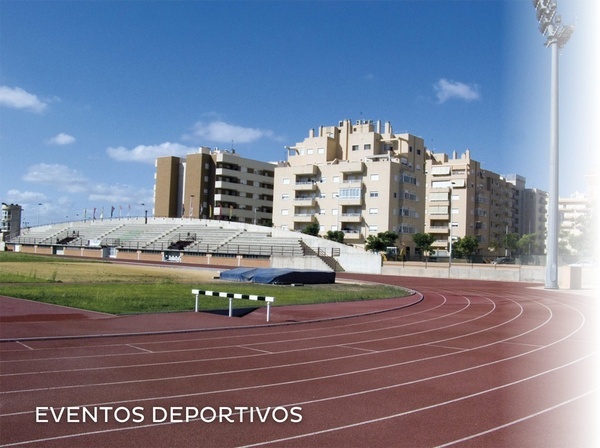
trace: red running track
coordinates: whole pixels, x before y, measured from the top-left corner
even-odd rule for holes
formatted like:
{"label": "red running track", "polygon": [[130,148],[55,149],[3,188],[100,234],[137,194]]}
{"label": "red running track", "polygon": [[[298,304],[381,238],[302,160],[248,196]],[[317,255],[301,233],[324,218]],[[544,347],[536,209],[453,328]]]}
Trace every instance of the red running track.
{"label": "red running track", "polygon": [[[0,446],[87,447],[218,447],[241,446],[308,447],[423,447],[435,446],[518,447],[577,447],[598,446],[598,302],[594,294],[549,291],[532,285],[361,275],[345,275],[337,277],[400,284],[419,292],[409,298],[312,307],[272,308],[272,325],[264,324],[264,309],[240,319],[197,313],[120,318],[55,308],[4,298],[0,302],[3,318],[1,350]],[[158,333],[99,337],[75,337],[81,335],[153,332]],[[190,331],[200,327],[211,331]]]}

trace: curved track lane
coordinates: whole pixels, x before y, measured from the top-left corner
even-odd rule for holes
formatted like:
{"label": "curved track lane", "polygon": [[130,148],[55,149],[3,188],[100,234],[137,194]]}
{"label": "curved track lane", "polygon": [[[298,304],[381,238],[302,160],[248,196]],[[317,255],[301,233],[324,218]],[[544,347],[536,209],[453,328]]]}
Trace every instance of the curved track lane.
{"label": "curved track lane", "polygon": [[[2,446],[87,447],[126,446],[154,447],[173,446],[218,446],[377,447],[476,446],[587,447],[597,443],[598,394],[598,303],[592,295],[545,290],[522,284],[407,278],[346,274],[343,278],[401,284],[421,293],[424,299],[407,308],[401,299],[381,301],[386,311],[331,320],[331,307],[322,307],[321,316],[311,311],[312,322],[289,325],[253,325],[261,316],[237,328],[96,338],[36,339],[2,342],[1,349],[0,429]],[[294,310],[287,309],[286,320],[294,320]],[[65,325],[60,322],[46,322],[48,326]],[[358,304],[356,314],[366,311]],[[110,320],[103,320],[103,332]]]}

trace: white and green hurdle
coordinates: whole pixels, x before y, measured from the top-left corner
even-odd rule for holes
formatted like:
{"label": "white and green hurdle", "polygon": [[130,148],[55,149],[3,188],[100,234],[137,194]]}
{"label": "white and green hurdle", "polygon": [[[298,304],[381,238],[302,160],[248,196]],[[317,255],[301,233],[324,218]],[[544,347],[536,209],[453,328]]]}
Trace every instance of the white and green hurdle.
{"label": "white and green hurdle", "polygon": [[195,296],[195,312],[198,312],[199,308],[199,297],[200,295],[216,297],[229,298],[229,317],[232,317],[232,303],[233,299],[241,299],[259,301],[263,301],[267,303],[267,312],[266,321],[269,322],[270,318],[270,304],[275,301],[275,297],[267,296],[250,295],[248,294],[234,293],[211,291],[200,290],[196,289],[192,289],[192,292]]}

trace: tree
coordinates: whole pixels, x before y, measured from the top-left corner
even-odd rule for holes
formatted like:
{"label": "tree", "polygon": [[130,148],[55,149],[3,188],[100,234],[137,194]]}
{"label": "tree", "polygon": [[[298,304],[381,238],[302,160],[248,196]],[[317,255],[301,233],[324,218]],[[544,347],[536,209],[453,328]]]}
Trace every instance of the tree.
{"label": "tree", "polygon": [[376,235],[372,235],[368,236],[365,245],[365,249],[376,252],[381,251],[385,251],[387,247],[395,246],[396,241],[399,235],[394,232],[390,231],[385,232],[381,232]]}
{"label": "tree", "polygon": [[516,233],[507,233],[504,237],[502,242],[502,246],[509,251],[509,256],[511,256],[517,251],[518,247],[519,235]]}
{"label": "tree", "polygon": [[427,233],[415,233],[412,238],[416,246],[416,248],[420,249],[423,253],[429,254],[431,252],[433,243],[435,241],[435,237],[431,234]]}
{"label": "tree", "polygon": [[332,231],[331,230],[326,232],[325,239],[326,239],[340,243],[343,243],[345,234],[342,230]]}
{"label": "tree", "polygon": [[537,235],[534,233],[530,234],[523,234],[517,242],[517,247],[520,254],[531,255],[532,249],[534,249]]}
{"label": "tree", "polygon": [[462,238],[458,238],[457,242],[453,244],[453,255],[455,254],[461,257],[470,258],[479,246],[479,242],[475,236],[466,236]]}
{"label": "tree", "polygon": [[301,233],[310,235],[315,236],[319,236],[320,226],[318,222],[315,222],[310,224],[303,229],[302,228]]}

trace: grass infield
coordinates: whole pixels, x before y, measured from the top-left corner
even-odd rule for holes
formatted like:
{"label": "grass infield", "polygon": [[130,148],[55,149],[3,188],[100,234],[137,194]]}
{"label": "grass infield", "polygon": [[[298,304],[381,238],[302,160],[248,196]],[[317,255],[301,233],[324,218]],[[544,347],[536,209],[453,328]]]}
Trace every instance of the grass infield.
{"label": "grass infield", "polygon": [[[307,285],[299,287],[248,283],[227,282],[214,279],[216,271],[197,268],[117,264],[106,261],[94,261],[8,252],[1,252],[0,257],[0,295],[21,298],[83,309],[115,314],[123,314],[168,311],[186,311],[194,309],[194,298],[190,289],[197,289],[269,296],[275,296],[274,306],[365,300],[407,296],[408,292],[402,288],[375,284],[339,283],[323,285]],[[203,296],[200,301],[202,310],[227,309],[228,300]],[[243,308],[250,306],[267,306],[262,302],[251,302],[243,300],[233,300],[234,307]]]}

